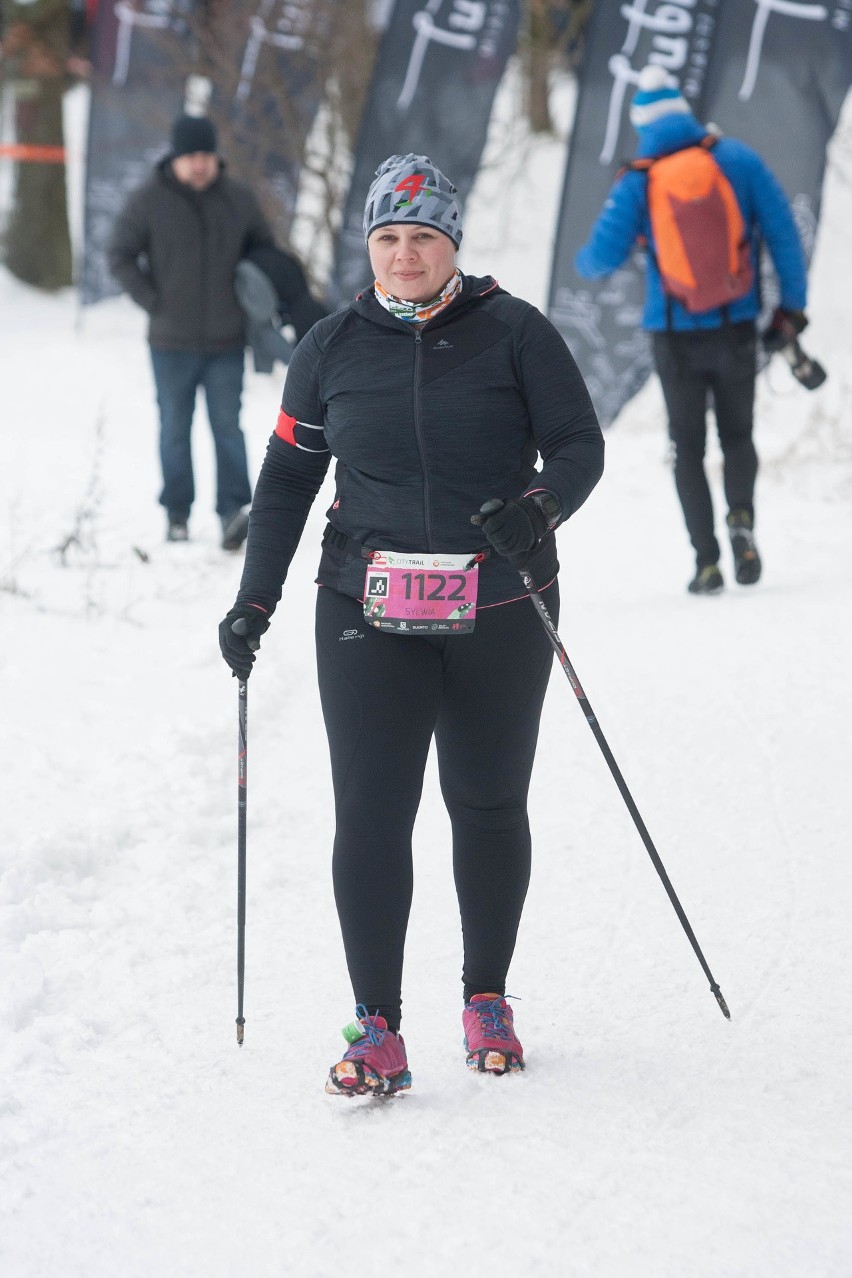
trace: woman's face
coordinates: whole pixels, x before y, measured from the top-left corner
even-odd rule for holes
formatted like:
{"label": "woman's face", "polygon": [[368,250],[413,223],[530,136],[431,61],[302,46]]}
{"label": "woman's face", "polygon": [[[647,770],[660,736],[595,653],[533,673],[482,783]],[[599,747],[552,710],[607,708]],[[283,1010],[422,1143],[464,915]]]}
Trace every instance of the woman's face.
{"label": "woman's face", "polygon": [[373,231],[367,240],[372,269],[379,284],[388,292],[402,300],[418,303],[428,302],[439,294],[455,271],[456,246],[446,234],[430,227],[410,224],[388,224]]}

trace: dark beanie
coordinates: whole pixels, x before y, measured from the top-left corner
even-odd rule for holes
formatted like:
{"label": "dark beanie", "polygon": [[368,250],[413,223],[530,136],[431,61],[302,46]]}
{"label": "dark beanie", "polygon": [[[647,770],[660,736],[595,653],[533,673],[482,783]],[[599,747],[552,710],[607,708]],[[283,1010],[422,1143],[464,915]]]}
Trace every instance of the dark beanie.
{"label": "dark beanie", "polygon": [[217,150],[217,137],[215,127],[207,117],[182,115],[173,124],[171,137],[172,155],[176,157],[203,152],[215,154]]}

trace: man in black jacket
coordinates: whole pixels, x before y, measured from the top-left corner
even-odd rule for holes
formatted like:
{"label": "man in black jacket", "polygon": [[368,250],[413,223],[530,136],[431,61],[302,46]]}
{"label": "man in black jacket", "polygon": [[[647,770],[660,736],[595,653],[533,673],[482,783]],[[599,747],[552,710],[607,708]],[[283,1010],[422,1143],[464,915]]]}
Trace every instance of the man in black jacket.
{"label": "man in black jacket", "polygon": [[170,153],[158,163],[148,181],[130,196],[115,225],[108,250],[110,268],[128,294],[150,314],[148,333],[160,415],[160,454],[164,481],[160,501],[168,513],[168,541],[187,541],[189,513],[195,496],[190,440],[197,388],[202,385],[215,446],[217,471],[217,512],[222,522],[222,548],[236,551],[246,538],[251,497],[245,442],[239,419],[244,368],[245,318],[235,292],[236,265],[248,252],[273,243],[271,231],[251,190],[225,175],[213,124],[207,118],[182,115],[173,125]]}

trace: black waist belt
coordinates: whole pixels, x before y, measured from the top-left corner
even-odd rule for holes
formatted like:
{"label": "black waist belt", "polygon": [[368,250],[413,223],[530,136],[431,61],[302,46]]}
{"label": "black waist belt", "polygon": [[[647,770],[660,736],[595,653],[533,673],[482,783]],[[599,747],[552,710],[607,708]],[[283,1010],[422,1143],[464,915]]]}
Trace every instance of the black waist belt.
{"label": "black waist belt", "polygon": [[[323,535],[322,544],[332,546],[354,556],[370,561],[378,548],[372,548],[364,545],[328,524]],[[476,553],[476,558],[480,561],[490,558],[491,554],[490,548],[484,548]],[[426,554],[431,552],[419,550],[415,550],[408,552],[398,552],[401,553]]]}

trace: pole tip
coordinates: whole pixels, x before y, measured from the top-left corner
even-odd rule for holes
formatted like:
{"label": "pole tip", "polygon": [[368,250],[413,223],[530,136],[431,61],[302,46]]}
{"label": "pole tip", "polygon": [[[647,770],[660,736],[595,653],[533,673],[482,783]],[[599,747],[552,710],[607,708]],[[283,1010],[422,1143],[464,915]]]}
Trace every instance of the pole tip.
{"label": "pole tip", "polygon": [[243,1017],[238,1017],[236,1021],[237,1029],[237,1041],[240,1046],[243,1044],[244,1036],[244,1029],[245,1021]]}
{"label": "pole tip", "polygon": [[722,1012],[726,1019],[731,1020],[731,1014],[725,999],[718,985],[711,985],[711,989]]}

